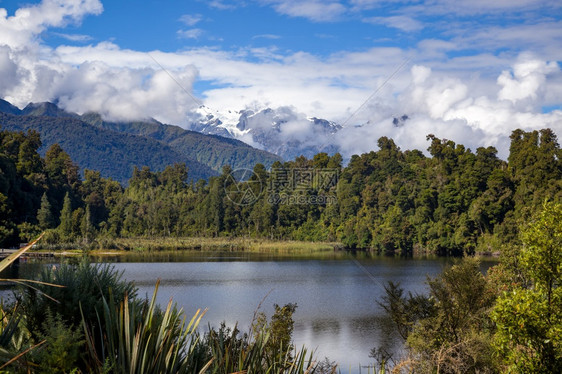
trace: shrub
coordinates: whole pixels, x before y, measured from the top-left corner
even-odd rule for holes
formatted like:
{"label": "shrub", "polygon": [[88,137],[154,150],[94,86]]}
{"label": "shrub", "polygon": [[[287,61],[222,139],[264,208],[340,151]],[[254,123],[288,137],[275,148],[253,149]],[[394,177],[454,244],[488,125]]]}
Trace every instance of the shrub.
{"label": "shrub", "polygon": [[98,315],[103,309],[103,299],[109,299],[110,293],[117,303],[123,300],[127,294],[130,299],[134,299],[137,291],[132,282],[127,282],[122,279],[122,273],[115,271],[113,266],[106,264],[90,264],[84,260],[76,265],[64,264],[50,268],[45,268],[38,277],[38,281],[64,286],[59,288],[46,285],[38,285],[33,288],[26,287],[22,289],[18,297],[26,318],[27,328],[34,333],[41,330],[48,314],[57,315],[69,326],[76,326],[81,324],[83,317],[89,324],[96,324],[98,320]]}
{"label": "shrub", "polygon": [[157,282],[152,301],[137,303],[125,296],[123,300],[119,302],[111,295],[108,299],[103,298],[103,311],[101,315],[103,329],[99,329],[100,336],[96,336],[97,329],[92,327],[85,319],[83,323],[86,334],[88,352],[90,357],[90,372],[100,372],[104,364],[113,367],[116,373],[189,373],[191,359],[190,355],[191,351],[190,347],[194,344],[195,330],[204,313],[199,312],[187,323],[182,311],[177,309],[175,304],[170,301],[166,309],[162,311],[155,305],[158,286]]}
{"label": "shrub", "polygon": [[84,337],[80,326],[74,327],[65,324],[60,315],[54,316],[48,312],[40,334],[40,340],[46,342],[42,346],[35,350],[31,350],[31,361],[36,363],[39,373],[69,373],[78,366],[80,357],[83,353]]}
{"label": "shrub", "polygon": [[562,204],[545,203],[542,211],[521,234],[523,245],[517,256],[517,264],[522,275],[529,282],[519,282],[517,277],[512,282],[513,286],[507,288],[499,298],[492,314],[493,319],[497,326],[494,344],[507,370],[515,372],[562,372],[562,224]]}
{"label": "shrub", "polygon": [[493,304],[495,295],[480,270],[478,261],[466,257],[462,262],[453,266],[434,279],[427,279],[430,290],[429,296],[415,295],[404,296],[403,291],[399,286],[390,283],[386,290],[386,296],[382,305],[396,324],[400,333],[405,340],[410,356],[406,361],[401,362],[397,366],[407,366],[415,372],[460,372],[469,373],[478,372],[482,373],[495,371],[494,351],[491,342],[493,326],[489,318],[489,311]]}

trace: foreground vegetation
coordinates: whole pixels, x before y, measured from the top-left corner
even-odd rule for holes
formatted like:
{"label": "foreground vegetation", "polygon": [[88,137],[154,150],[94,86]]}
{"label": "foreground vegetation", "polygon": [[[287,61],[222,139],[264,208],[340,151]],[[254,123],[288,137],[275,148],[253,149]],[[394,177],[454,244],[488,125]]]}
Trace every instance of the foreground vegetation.
{"label": "foreground vegetation", "polygon": [[171,301],[164,309],[155,304],[158,282],[151,300],[138,297],[134,284],[122,280],[121,275],[108,265],[94,265],[84,262],[76,266],[66,265],[44,270],[39,277],[39,284],[18,290],[14,304],[0,307],[0,372],[23,373],[230,373],[238,372],[259,373],[313,373],[317,367],[313,357],[305,348],[296,349],[291,343],[295,305],[277,306],[271,320],[259,312],[250,331],[242,334],[236,327],[230,328],[223,325],[203,333],[198,327],[205,312],[199,311],[190,319]]}
{"label": "foreground vegetation", "polygon": [[[543,210],[522,230],[520,247],[513,247],[509,253],[504,253],[500,264],[490,269],[487,275],[483,275],[476,260],[468,258],[446,270],[439,276],[428,281],[430,291],[428,295],[406,295],[399,284],[389,283],[386,287],[386,297],[380,303],[392,318],[407,347],[408,355],[394,363],[393,372],[416,373],[493,373],[502,372],[525,373],[562,373],[562,204],[546,203]],[[385,364],[392,359],[379,350],[372,355]]]}

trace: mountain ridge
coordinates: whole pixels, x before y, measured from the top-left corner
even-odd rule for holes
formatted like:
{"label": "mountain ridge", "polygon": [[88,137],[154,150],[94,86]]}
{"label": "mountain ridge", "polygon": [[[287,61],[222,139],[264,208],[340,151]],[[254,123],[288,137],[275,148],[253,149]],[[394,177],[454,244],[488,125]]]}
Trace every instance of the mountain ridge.
{"label": "mountain ridge", "polygon": [[189,172],[189,179],[195,180],[208,178],[219,173],[223,166],[228,164],[233,168],[251,168],[258,163],[263,163],[267,167],[281,158],[268,152],[256,149],[247,144],[235,139],[203,134],[181,128],[177,126],[163,124],[153,119],[142,121],[120,122],[105,121],[99,114],[91,113],[80,115],[66,111],[51,102],[31,103],[21,110],[5,100],[0,100],[0,127],[9,130],[25,131],[33,129],[39,132],[44,146],[41,149],[43,154],[50,145],[57,143],[62,146],[76,163],[82,168],[99,170],[104,177],[110,177],[124,184],[132,174],[133,167],[149,166],[153,171],[161,171],[165,166],[179,162],[186,162]]}
{"label": "mountain ridge", "polygon": [[[203,134],[199,132],[184,129],[178,126],[163,124],[157,120],[122,122],[105,121],[98,113],[86,113],[81,116],[82,120],[94,126],[120,132],[152,138],[162,142],[186,157],[190,157],[206,165],[219,173],[223,165],[230,165],[233,169],[246,168],[251,168],[258,163],[263,163],[268,169],[275,161],[282,160],[273,154],[253,147],[237,139],[227,138],[213,134]],[[214,149],[220,149],[220,152],[208,152]]]}

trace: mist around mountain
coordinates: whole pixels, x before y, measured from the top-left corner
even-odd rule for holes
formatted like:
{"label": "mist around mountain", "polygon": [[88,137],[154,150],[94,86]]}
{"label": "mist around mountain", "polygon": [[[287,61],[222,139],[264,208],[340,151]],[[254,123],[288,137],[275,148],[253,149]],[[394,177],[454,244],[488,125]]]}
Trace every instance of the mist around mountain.
{"label": "mist around mountain", "polygon": [[246,109],[238,111],[227,110],[219,111],[212,111],[209,107],[201,106],[191,113],[191,129],[206,134],[212,134],[239,139],[251,145],[261,149],[265,149],[281,157],[287,161],[299,156],[311,158],[316,154],[322,152],[333,154],[341,151],[334,138],[343,127],[338,123],[315,117],[308,117],[291,107],[282,106],[274,109],[269,107],[263,108]]}

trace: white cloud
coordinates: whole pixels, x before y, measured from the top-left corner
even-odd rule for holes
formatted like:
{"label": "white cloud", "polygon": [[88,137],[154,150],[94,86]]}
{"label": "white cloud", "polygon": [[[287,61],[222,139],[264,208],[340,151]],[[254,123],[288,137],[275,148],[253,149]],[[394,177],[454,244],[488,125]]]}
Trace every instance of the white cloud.
{"label": "white cloud", "polygon": [[337,0],[258,0],[263,3],[272,5],[275,10],[281,14],[287,15],[293,17],[303,17],[318,22],[331,21],[336,19],[346,12],[346,7]]}
{"label": "white cloud", "polygon": [[[497,146],[501,157],[507,157],[508,138],[512,130],[519,128],[527,130],[551,127],[557,134],[562,135],[562,111],[553,111],[549,113],[528,110],[517,105],[520,99],[537,100],[535,81],[542,82],[548,77],[560,77],[561,73],[557,66],[522,56],[509,73],[503,72],[500,77],[507,75],[514,77],[515,92],[514,100],[495,100],[495,96],[505,95],[503,79],[498,79],[497,91],[481,96],[472,94],[471,83],[448,77],[436,76],[428,67],[416,66],[411,68],[412,88],[400,94],[396,103],[392,106],[386,109],[386,113],[377,113],[368,124],[360,128],[349,127],[343,133],[341,145],[347,155],[372,148],[374,140],[383,135],[391,137],[404,148],[425,149],[424,136],[430,133],[442,138],[446,138],[475,149],[479,146]],[[392,118],[403,113],[410,117],[402,127],[393,127]],[[519,96],[523,85],[527,86],[529,95]]]}
{"label": "white cloud", "polygon": [[102,4],[97,0],[43,0],[41,3],[23,7],[17,10],[13,16],[8,17],[6,9],[0,8],[0,45],[7,45],[13,48],[18,49],[27,47],[29,43],[34,41],[35,37],[45,30],[49,27],[62,27],[71,22],[80,22],[83,17],[89,14],[100,14],[103,10]]}
{"label": "white cloud", "polygon": [[51,34],[65,39],[70,41],[79,42],[84,42],[89,41],[93,39],[92,37],[88,35],[78,34],[73,34],[61,33],[56,32]]}
{"label": "white cloud", "polygon": [[459,0],[455,1],[445,0],[424,0],[420,1],[404,0],[350,0],[352,8],[356,11],[381,8],[390,5],[400,5],[403,11],[420,14],[472,15],[481,14],[496,14],[500,15],[506,12],[526,12],[539,9],[558,9],[562,7],[559,1],[555,0],[498,0],[494,1],[484,0]]}
{"label": "white cloud", "polygon": [[241,0],[211,0],[206,3],[210,6],[210,7],[221,10],[231,10],[240,7],[245,6],[245,2]]}
{"label": "white cloud", "polygon": [[4,92],[8,89],[17,84],[19,79],[17,70],[17,66],[15,62],[10,58],[10,49],[5,46],[0,46],[0,92]]}
{"label": "white cloud", "polygon": [[484,0],[461,0],[453,2],[446,0],[439,0],[435,2],[425,1],[425,5],[428,12],[456,13],[461,14],[474,14],[491,13],[514,12],[524,12],[537,9],[553,8],[554,9],[561,7],[560,3],[554,0],[498,0],[494,1]]}
{"label": "white cloud", "polygon": [[275,40],[276,39],[281,39],[281,36],[274,34],[259,34],[261,35],[256,35],[251,38],[254,39],[271,39]]}
{"label": "white cloud", "polygon": [[197,39],[201,37],[201,36],[204,32],[202,29],[198,28],[193,28],[195,29],[183,30],[178,30],[177,33],[181,38],[190,39]]}
{"label": "white cloud", "polygon": [[424,27],[423,23],[420,22],[411,17],[402,15],[397,16],[379,17],[372,17],[364,19],[365,22],[384,25],[389,27],[396,28],[403,31],[408,32],[421,31]]}
{"label": "white cloud", "polygon": [[204,18],[201,14],[183,14],[179,19],[179,21],[190,27],[194,26],[198,23]]}
{"label": "white cloud", "polygon": [[196,74],[192,67],[187,67],[182,71],[174,71],[175,81],[171,79],[166,71],[154,71],[150,69],[135,69],[111,67],[101,62],[85,62],[76,69],[72,69],[59,79],[53,90],[53,95],[59,99],[59,104],[67,110],[80,113],[95,111],[107,118],[118,120],[125,120],[154,117],[166,123],[181,123],[185,118],[187,112],[196,106],[189,96],[185,94],[184,89],[190,91]]}
{"label": "white cloud", "polygon": [[494,51],[498,49],[505,49],[519,51],[533,51],[548,59],[558,60],[562,60],[562,49],[552,47],[556,45],[562,45],[562,20],[543,20],[545,21],[522,24],[503,26],[486,26],[474,27],[470,33],[460,29],[452,29],[450,32],[457,36],[452,40],[461,48],[469,49],[477,47],[482,50]]}
{"label": "white cloud", "polygon": [[544,87],[547,74],[559,70],[558,66],[555,62],[547,63],[538,59],[524,58],[514,67],[513,72],[509,71],[503,71],[497,81],[502,88],[497,95],[500,100],[508,100],[515,104],[520,101],[526,99],[536,100],[540,90]]}

